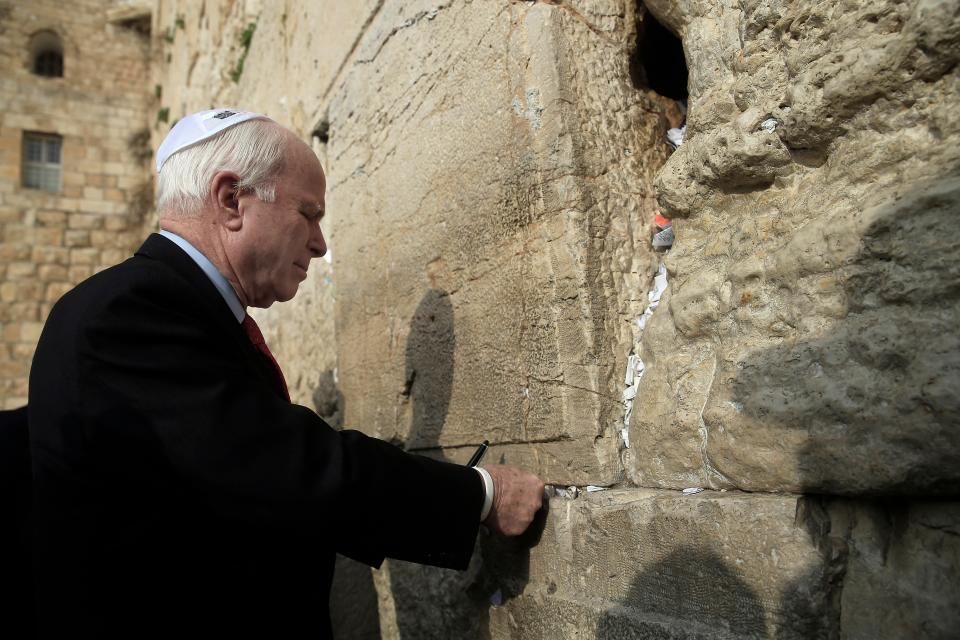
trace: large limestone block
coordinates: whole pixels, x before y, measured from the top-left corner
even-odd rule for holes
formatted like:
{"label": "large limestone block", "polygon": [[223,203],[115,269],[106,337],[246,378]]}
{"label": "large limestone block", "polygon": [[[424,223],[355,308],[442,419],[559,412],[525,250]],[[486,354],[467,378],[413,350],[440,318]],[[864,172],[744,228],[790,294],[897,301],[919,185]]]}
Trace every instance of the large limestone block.
{"label": "large limestone block", "polygon": [[[160,105],[170,108],[169,122],[194,111],[209,108],[211,104],[233,106],[267,114],[308,139],[319,119],[331,93],[381,2],[374,0],[357,0],[348,3],[332,0],[285,2],[210,0],[203,2],[176,0],[155,3],[154,73],[160,90]],[[156,144],[168,130],[158,125]],[[248,46],[244,46],[244,33],[249,33]]]}
{"label": "large limestone block", "polygon": [[634,482],[644,486],[699,486],[862,495],[923,492],[955,494],[960,488],[960,307],[956,283],[960,274],[960,120],[956,108],[960,94],[960,7],[955,2],[851,3],[783,2],[709,3],[646,3],[683,36],[691,77],[687,138],[656,179],[661,205],[675,221],[677,241],[666,260],[671,285],[643,337],[642,357],[647,368],[635,401],[630,430]]}
{"label": "large limestone block", "polygon": [[344,2],[340,0],[322,0],[280,3],[265,2],[257,18],[257,34],[251,46],[238,87],[244,97],[251,96],[254,102],[249,108],[272,114],[306,137],[311,133],[322,118],[322,111],[377,9],[382,2],[375,0]]}
{"label": "large limestone block", "polygon": [[956,578],[960,570],[960,511],[956,502],[896,501],[882,502],[709,492],[686,497],[669,491],[618,490],[567,500],[553,499],[541,541],[532,551],[489,541],[483,547],[486,563],[471,588],[484,593],[498,588],[504,604],[492,607],[482,625],[492,638],[530,639],[569,638],[950,638],[959,625],[960,593]]}
{"label": "large limestone block", "polygon": [[804,638],[827,637],[833,620],[832,585],[839,567],[819,529],[811,529],[804,499],[793,496],[771,496],[710,492],[688,497],[674,491],[620,490],[584,495],[575,500],[551,499],[549,517],[540,543],[531,551],[484,548],[490,587],[498,587],[505,602],[489,611],[489,625],[491,638]]}
{"label": "large limestone block", "polygon": [[419,1],[385,4],[373,18],[329,106],[329,197],[337,304],[338,377],[345,404],[345,424],[422,451],[442,448],[461,463],[482,438],[494,443],[491,459],[522,464],[561,484],[610,484],[623,477],[619,460],[623,370],[634,340],[635,319],[642,312],[651,261],[652,177],[666,157],[661,135],[672,103],[629,85],[629,49],[637,37],[633,2],[604,2],[578,8],[548,4]]}

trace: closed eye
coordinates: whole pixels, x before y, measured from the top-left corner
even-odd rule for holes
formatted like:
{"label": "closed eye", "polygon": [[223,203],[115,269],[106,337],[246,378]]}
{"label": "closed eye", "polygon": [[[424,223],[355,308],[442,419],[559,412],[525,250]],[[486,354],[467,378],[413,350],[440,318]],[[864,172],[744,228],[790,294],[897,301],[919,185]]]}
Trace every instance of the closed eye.
{"label": "closed eye", "polygon": [[308,221],[313,222],[319,222],[323,216],[323,212],[317,211],[310,211],[300,210],[301,215],[303,215]]}

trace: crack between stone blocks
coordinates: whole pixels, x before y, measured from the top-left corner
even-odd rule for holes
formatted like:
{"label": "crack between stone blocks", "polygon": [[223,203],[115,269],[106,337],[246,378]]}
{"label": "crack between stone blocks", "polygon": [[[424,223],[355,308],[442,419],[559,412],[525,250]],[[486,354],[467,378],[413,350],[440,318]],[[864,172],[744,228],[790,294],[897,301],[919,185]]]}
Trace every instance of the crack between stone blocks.
{"label": "crack between stone blocks", "polygon": [[531,376],[527,378],[544,385],[565,387],[584,391],[619,403],[620,400],[595,390],[574,385],[565,382],[561,380],[545,379],[539,379]]}
{"label": "crack between stone blocks", "polygon": [[592,23],[582,14],[574,8],[565,4],[562,0],[510,0],[511,4],[525,3],[530,5],[539,4],[556,7],[564,11],[576,20],[580,22],[601,39],[611,44],[619,44],[607,35]]}
{"label": "crack between stone blocks", "polygon": [[731,480],[713,466],[708,453],[708,440],[709,434],[703,416],[704,411],[709,400],[710,394],[715,380],[719,357],[715,353],[710,379],[710,383],[706,391],[704,401],[698,415],[698,431],[701,438],[700,450],[703,467],[708,481],[714,477],[723,481],[732,486],[737,486]]}
{"label": "crack between stone blocks", "polygon": [[486,31],[483,33],[477,41],[476,45],[480,45],[493,28],[497,25],[497,21],[506,10],[509,8],[505,5],[498,10]]}
{"label": "crack between stone blocks", "polygon": [[389,41],[399,32],[417,24],[425,18],[432,20],[439,12],[448,8],[452,5],[453,0],[445,4],[441,4],[429,11],[422,11],[417,14],[400,25],[393,28],[387,35],[370,58],[366,59],[358,59],[355,64],[368,64],[374,61]]}
{"label": "crack between stone blocks", "polygon": [[348,63],[358,47],[360,43],[375,19],[379,14],[386,0],[378,0],[378,2],[362,26],[357,36],[354,40],[349,50],[342,60],[328,85],[323,92],[323,101],[325,102],[330,92],[340,78]]}
{"label": "crack between stone blocks", "polygon": [[940,532],[950,536],[955,536],[960,537],[960,532],[953,529],[946,525],[934,525],[918,522],[917,524],[923,528],[932,530]]}
{"label": "crack between stone blocks", "polygon": [[[494,447],[519,445],[527,445],[546,444],[566,442],[572,442],[576,439],[568,435],[561,435],[554,437],[541,439],[521,440],[512,440],[491,442],[490,446],[491,452]],[[476,448],[480,443],[465,443],[461,444],[439,445],[420,447],[412,447],[406,450],[411,452],[420,451],[434,451],[453,450],[467,448]]]}

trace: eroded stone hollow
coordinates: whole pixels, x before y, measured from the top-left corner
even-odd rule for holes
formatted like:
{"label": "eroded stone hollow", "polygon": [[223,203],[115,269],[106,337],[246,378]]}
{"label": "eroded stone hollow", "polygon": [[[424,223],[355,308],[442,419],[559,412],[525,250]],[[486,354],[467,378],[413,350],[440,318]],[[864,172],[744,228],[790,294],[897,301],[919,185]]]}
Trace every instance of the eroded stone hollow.
{"label": "eroded stone hollow", "polygon": [[661,95],[671,99],[685,101],[688,96],[688,72],[682,43],[678,36],[658,21],[641,0],[638,5],[639,23],[637,29],[637,44],[630,58],[630,77],[635,87],[650,89]]}

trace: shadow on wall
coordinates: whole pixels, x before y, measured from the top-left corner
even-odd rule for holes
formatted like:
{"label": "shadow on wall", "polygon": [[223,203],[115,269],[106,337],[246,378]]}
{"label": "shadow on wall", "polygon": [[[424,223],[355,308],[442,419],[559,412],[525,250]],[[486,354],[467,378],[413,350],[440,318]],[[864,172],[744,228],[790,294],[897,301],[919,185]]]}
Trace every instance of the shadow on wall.
{"label": "shadow on wall", "polygon": [[[851,495],[955,494],[960,488],[960,320],[960,237],[957,233],[957,215],[960,210],[960,176],[955,175],[902,198],[876,212],[853,254],[834,273],[843,284],[844,313],[816,339],[792,342],[754,353],[737,365],[730,395],[747,419],[725,421],[723,412],[704,416],[730,433],[730,442],[745,430],[767,434],[756,445],[754,460],[767,458],[787,441],[799,450],[793,483],[803,492]],[[833,244],[829,227],[823,230],[825,245]],[[721,450],[720,459],[737,451]],[[838,223],[839,233],[852,227]]]}
{"label": "shadow on wall", "polygon": [[755,593],[737,573],[712,551],[685,546],[678,546],[633,580],[630,590],[620,605],[605,612],[597,623],[596,638],[600,640],[614,640],[645,637],[682,638],[714,637],[767,638],[762,602]]}
{"label": "shadow on wall", "polygon": [[331,370],[326,370],[320,374],[317,384],[312,395],[314,407],[319,416],[323,419],[333,428],[339,430],[343,428],[343,417],[345,410],[345,400],[336,383],[335,373]]}
{"label": "shadow on wall", "polygon": [[[718,470],[737,478],[768,477],[778,471],[770,461],[784,460],[782,482],[798,492],[863,496],[908,495],[926,492],[951,494],[960,484],[960,324],[960,237],[956,232],[956,215],[960,207],[960,181],[954,174],[867,214],[873,217],[856,239],[856,218],[833,218],[801,230],[799,255],[773,253],[766,276],[803,300],[805,283],[835,278],[843,284],[841,313],[818,337],[754,352],[717,382],[730,387],[715,396],[732,402],[714,402],[703,416],[711,431],[711,459]],[[802,499],[795,525],[804,528],[821,559],[789,581],[771,574],[769,585],[779,585],[777,597],[759,599],[736,569],[713,551],[681,545],[634,579],[625,600],[605,614],[598,625],[597,638],[718,636],[744,638],[775,637],[779,640],[840,637],[840,600],[848,565],[849,533],[831,521],[828,499],[812,496]],[[852,598],[891,597],[886,606],[866,617],[884,617],[888,631],[897,618],[913,616],[906,631],[920,637],[935,637],[923,627],[922,586],[902,589],[877,583]],[[896,517],[878,528],[888,540],[896,538]],[[790,324],[802,327],[800,315],[812,311],[798,304]],[[664,630],[664,624],[690,625],[684,632]],[[865,612],[844,611],[844,619],[853,619]],[[709,546],[712,533],[704,531],[701,539]],[[856,635],[857,628],[841,630]]]}
{"label": "shadow on wall", "polygon": [[[481,532],[470,567],[464,572],[424,566],[397,560],[387,560],[398,637],[402,639],[461,638],[467,640],[489,638],[488,609],[493,593],[503,602],[522,592],[528,580],[529,548],[535,544],[546,520],[545,509],[528,535],[514,540],[501,540]],[[440,437],[447,415],[452,391],[455,345],[454,312],[448,293],[430,289],[422,298],[412,318],[406,347],[404,396],[411,405],[411,424],[404,448],[442,460],[447,460],[440,445]],[[331,601],[331,614],[335,637],[354,640],[379,638],[383,631],[390,632],[390,622],[379,618],[376,590],[370,568],[338,555]],[[344,414],[343,398],[336,386],[331,371],[321,375],[314,397],[317,412],[335,428],[341,428],[339,417]]]}
{"label": "shadow on wall", "polygon": [[431,289],[422,298],[411,320],[405,355],[405,378],[403,395],[412,405],[412,420],[405,446],[406,450],[439,450],[441,433],[449,407],[454,366],[455,338],[453,308],[447,292]]}
{"label": "shadow on wall", "polygon": [[[378,597],[370,567],[337,553],[334,577],[331,587],[329,607],[333,635],[339,640],[380,640],[381,634],[378,605]],[[312,395],[313,404],[317,414],[333,428],[338,430],[343,427],[342,421],[345,405],[343,396],[336,384],[334,372],[328,369],[320,374],[317,385]]]}
{"label": "shadow on wall", "polygon": [[[811,566],[807,572],[786,584],[774,602],[755,591],[731,561],[725,561],[720,552],[711,548],[711,530],[706,526],[695,526],[692,531],[684,531],[684,525],[665,519],[649,527],[645,535],[652,549],[665,548],[663,557],[634,578],[627,594],[619,604],[603,613],[597,624],[597,640],[616,640],[630,638],[716,638],[798,640],[838,638],[839,611],[830,608],[831,582],[841,576],[837,563],[827,544],[819,545],[826,562]],[[810,530],[811,526],[822,527],[824,514],[814,501],[814,514],[803,517],[797,526],[806,526],[809,534],[824,543],[828,529]],[[671,531],[685,539],[699,539],[698,544],[670,543]],[[778,584],[778,576],[754,576],[766,583]]]}
{"label": "shadow on wall", "polygon": [[[911,494],[955,495],[960,488],[960,310],[960,235],[956,233],[960,199],[960,177],[954,172],[878,209],[853,253],[836,268],[843,285],[845,313],[819,337],[756,352],[739,364],[730,395],[753,424],[741,421],[742,428],[769,433],[765,446],[773,448],[772,442],[799,442],[794,481],[804,493],[864,496],[859,505],[882,514],[883,553],[902,533]],[[834,637],[841,634],[905,633],[914,637],[937,637],[943,621],[931,622],[924,607],[942,597],[920,582],[903,587],[879,583],[849,597],[866,608],[844,610],[844,618],[853,627],[875,628],[841,628],[840,599],[848,566],[848,545],[851,562],[867,563],[873,548],[858,549],[847,531],[833,531],[824,499],[811,497],[804,500],[811,513],[802,519],[825,564],[783,588],[779,609],[794,612],[792,625],[783,625],[777,638]],[[828,230],[823,233],[826,245],[835,242]],[[809,610],[797,610],[796,602],[805,602]],[[791,628],[806,629],[803,635],[791,633]],[[874,602],[881,593],[886,603]],[[839,223],[840,232],[850,228]]]}
{"label": "shadow on wall", "polygon": [[[537,542],[547,518],[544,509],[527,535],[508,540],[490,536],[481,529],[477,546],[468,569],[463,572],[418,565],[400,561],[390,561],[390,578],[399,636],[404,639],[452,638],[477,639],[490,638],[488,613],[491,597],[503,602],[521,593],[529,579],[529,548]],[[430,289],[421,300],[412,319],[406,349],[405,395],[412,404],[412,421],[406,444],[407,449],[426,453],[438,459],[447,460],[441,448],[440,437],[449,407],[454,369],[455,337],[454,311],[448,293]]]}
{"label": "shadow on wall", "polygon": [[333,630],[333,636],[339,640],[380,640],[381,634],[378,604],[378,597],[370,567],[354,560],[337,554],[333,584],[331,588],[330,605],[331,626]]}
{"label": "shadow on wall", "polygon": [[[405,448],[441,460],[447,460],[440,446],[440,437],[449,406],[454,368],[455,337],[453,308],[448,293],[431,288],[422,298],[412,318],[406,346],[404,396],[411,405],[412,417]],[[485,627],[486,601],[473,589],[481,562],[476,552],[466,573],[389,559],[390,584],[395,606],[397,628],[401,639],[458,637],[468,639],[479,638]]]}
{"label": "shadow on wall", "polygon": [[[709,457],[715,467],[745,489],[768,490],[774,481],[796,493],[857,495],[855,510],[864,509],[863,496],[955,495],[960,488],[960,276],[960,178],[955,169],[880,207],[824,216],[796,230],[784,248],[769,247],[761,276],[738,283],[732,297],[741,301],[746,318],[768,316],[770,325],[807,336],[755,351],[720,372],[703,418],[710,433]],[[652,544],[656,554],[631,581],[627,594],[598,620],[596,637],[607,640],[638,637],[833,638],[851,636],[942,637],[938,606],[943,592],[928,593],[943,578],[933,569],[922,568],[908,545],[897,542],[908,516],[896,514],[903,505],[885,503],[867,541],[854,540],[830,510],[835,500],[812,496],[802,499],[795,526],[804,528],[819,557],[789,576],[773,570],[768,577],[742,569],[713,545],[717,533],[705,528],[696,543],[688,535]],[[748,539],[744,552],[775,553]],[[873,622],[877,636],[850,620]],[[776,289],[776,300],[763,300],[763,290]],[[851,587],[854,570],[860,571],[858,592]],[[899,546],[902,559],[885,555]],[[956,530],[945,516],[939,527]],[[884,568],[898,560],[900,572]]]}

